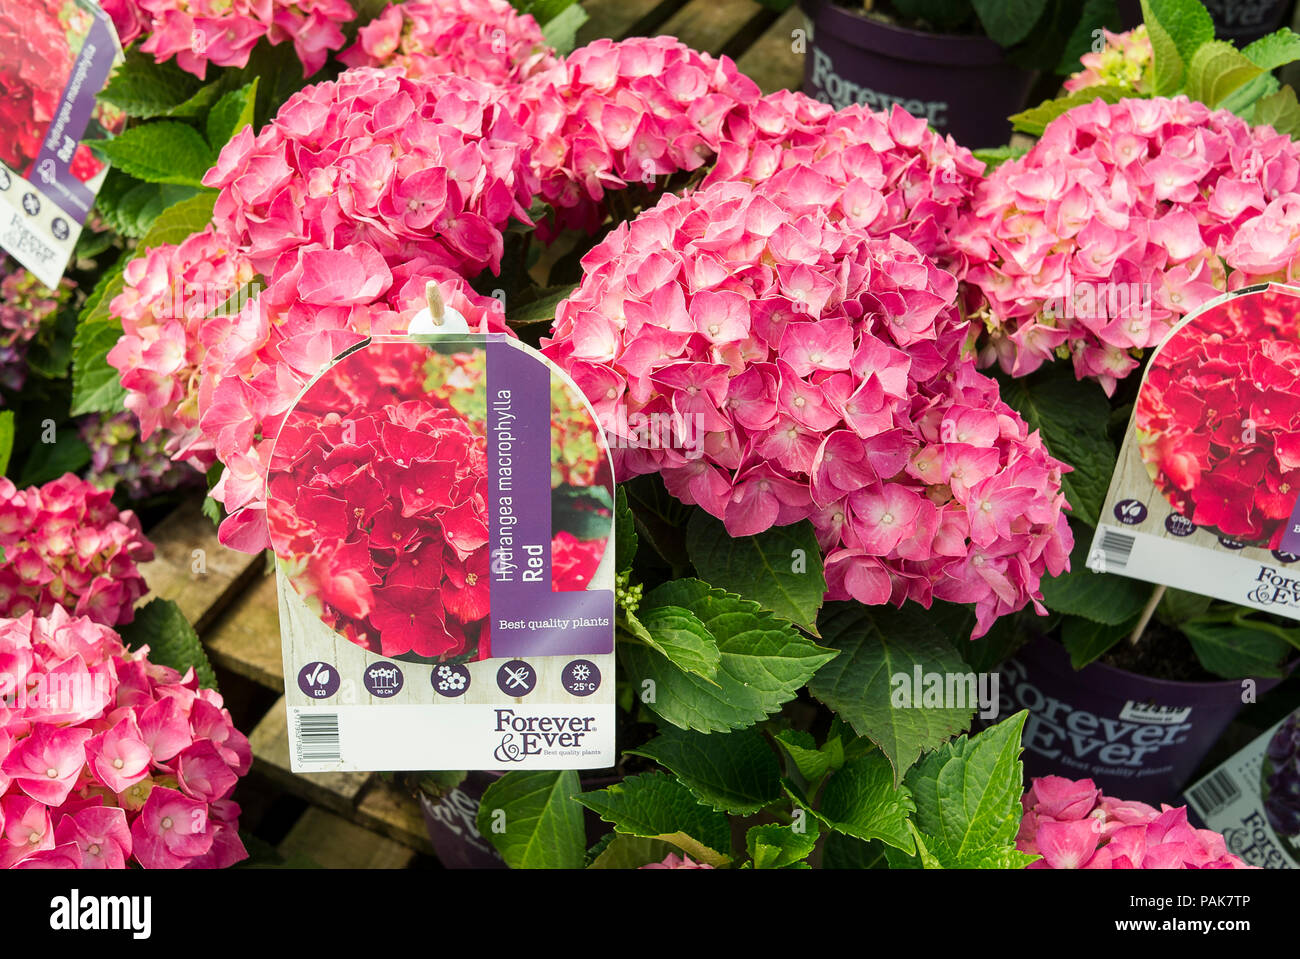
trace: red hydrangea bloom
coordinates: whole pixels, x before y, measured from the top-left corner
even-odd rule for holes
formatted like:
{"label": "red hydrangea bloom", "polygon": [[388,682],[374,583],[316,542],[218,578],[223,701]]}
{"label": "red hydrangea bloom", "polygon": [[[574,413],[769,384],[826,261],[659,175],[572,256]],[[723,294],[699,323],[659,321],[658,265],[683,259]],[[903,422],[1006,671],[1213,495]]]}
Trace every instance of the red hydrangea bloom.
{"label": "red hydrangea bloom", "polygon": [[561,531],[552,538],[552,590],[557,592],[585,590],[595,574],[608,542],[605,538],[583,542],[567,531]]}
{"label": "red hydrangea bloom", "polygon": [[1140,453],[1156,486],[1178,513],[1229,538],[1278,548],[1300,490],[1300,404],[1293,387],[1300,374],[1300,300],[1292,293],[1276,290],[1237,297],[1206,310],[1178,329],[1161,347],[1152,362],[1136,403],[1135,423]]}
{"label": "red hydrangea bloom", "polygon": [[158,64],[174,58],[180,67],[203,80],[208,63],[224,66],[245,67],[252,50],[264,36],[272,46],[291,41],[304,70],[304,76],[311,76],[323,66],[330,52],[341,48],[346,41],[339,25],[352,21],[357,16],[347,0],[236,0],[222,3],[211,0],[105,0],[103,7],[113,20],[124,45],[145,34],[140,50],[153,54]]}
{"label": "red hydrangea bloom", "polygon": [[519,14],[507,0],[410,0],[388,6],[378,18],[360,29],[357,42],[338,57],[349,66],[400,66],[408,77],[456,75],[499,85],[515,84],[556,64],[554,52],[546,43],[533,16]]}
{"label": "red hydrangea bloom", "polygon": [[389,657],[415,656],[443,660],[472,654],[488,611],[487,453],[482,421],[474,425],[440,398],[423,391],[425,361],[443,359],[419,344],[386,345],[354,353],[330,369],[290,412],[280,431],[271,466],[268,512],[272,540],[294,586],[316,608],[324,622],[355,643]]}
{"label": "red hydrangea bloom", "polygon": [[972,264],[967,276],[967,310],[983,331],[981,358],[1015,375],[1027,374],[1054,356],[1071,357],[1078,377],[1094,377],[1109,391],[1137,366],[1142,349],[1160,343],[1176,320],[1223,290],[1265,280],[1300,277],[1300,146],[1267,126],[1253,127],[1231,113],[1179,97],[1124,100],[1112,105],[1098,100],[1057,117],[1026,156],[998,167],[979,187],[973,213],[951,236]]}
{"label": "red hydrangea bloom", "polygon": [[519,118],[536,145],[532,161],[541,181],[541,197],[556,209],[556,224],[542,224],[540,232],[547,235],[556,227],[575,227],[593,232],[604,217],[602,201],[607,190],[621,190],[631,183],[653,183],[657,176],[698,169],[716,155],[727,134],[728,117],[761,98],[756,83],[739,73],[731,59],[696,52],[673,37],[599,39],[575,51],[558,64],[529,78],[517,93]]}
{"label": "red hydrangea bloom", "polygon": [[58,17],[60,5],[44,0],[34,3],[29,0],[0,0],[0,126],[6,133],[0,140],[0,160],[20,173],[25,172],[39,153],[41,142],[56,111],[72,66],[72,57],[65,31]]}
{"label": "red hydrangea bloom", "polygon": [[337,355],[371,335],[405,332],[416,313],[424,307],[426,283],[436,281],[445,305],[460,312],[475,331],[505,331],[499,300],[476,294],[467,284],[424,262],[416,261],[389,271],[377,255],[358,244],[359,272],[344,268],[328,274],[331,257],[313,263],[316,250],[305,250],[301,258],[305,268],[295,265],[254,300],[248,302],[233,324],[227,319],[208,320],[199,331],[200,340],[208,346],[198,393],[201,434],[210,439],[224,470],[212,493],[230,515],[222,522],[220,536],[223,544],[249,553],[268,548],[265,511],[265,488],[269,459],[287,410],[309,380]]}
{"label": "red hydrangea bloom", "polygon": [[1022,798],[1023,815],[1016,846],[1022,852],[1043,857],[1027,867],[1033,869],[1236,869],[1253,868],[1228,851],[1223,835],[1207,829],[1195,829],[1188,821],[1186,808],[1163,805],[1159,810],[1139,802],[1124,801],[1104,796],[1091,779],[1072,781],[1055,775],[1034,779],[1028,792]]}
{"label": "red hydrangea bloom", "polygon": [[135,601],[149,591],[135,564],[153,558],[153,547],[144,536],[133,511],[119,511],[111,502],[112,490],[101,490],[69,473],[42,486],[19,490],[10,480],[0,477],[0,547],[6,560],[0,570],[0,617],[14,617],[33,611],[42,617],[61,607],[109,626],[131,621]]}
{"label": "red hydrangea bloom", "polygon": [[236,730],[218,692],[201,688],[192,669],[184,675],[149,661],[147,647],[130,653],[110,627],[55,607],[47,618],[29,612],[18,618],[0,618],[0,868],[223,868],[248,857],[238,836],[239,807],[228,798],[253,761],[247,739]]}
{"label": "red hydrangea bloom", "polygon": [[[796,165],[757,185],[723,181],[684,198],[668,197],[629,225],[620,226],[584,258],[585,281],[559,308],[546,353],[574,378],[615,440],[615,467],[621,477],[659,471],[672,494],[719,517],[736,537],[811,518],[826,556],[829,596],[874,604],[939,598],[976,604],[979,636],[997,616],[1037,601],[1040,577],[1067,568],[1071,537],[1063,514],[1059,464],[998,396],[996,385],[960,359],[965,332],[954,306],[957,280],[896,235],[878,239],[854,228],[835,204],[844,187],[817,171]],[[671,423],[676,443],[647,445],[637,442],[633,421],[638,417]]]}

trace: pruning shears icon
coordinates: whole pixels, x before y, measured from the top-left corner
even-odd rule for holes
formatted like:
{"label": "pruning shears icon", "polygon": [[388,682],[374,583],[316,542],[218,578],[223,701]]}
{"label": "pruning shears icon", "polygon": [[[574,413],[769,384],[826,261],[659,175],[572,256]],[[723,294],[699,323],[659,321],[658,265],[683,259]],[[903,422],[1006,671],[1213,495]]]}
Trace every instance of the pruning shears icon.
{"label": "pruning shears icon", "polygon": [[521,667],[519,670],[513,670],[506,666],[505,670],[507,674],[507,685],[511,687],[528,688],[529,684],[530,671],[526,668]]}

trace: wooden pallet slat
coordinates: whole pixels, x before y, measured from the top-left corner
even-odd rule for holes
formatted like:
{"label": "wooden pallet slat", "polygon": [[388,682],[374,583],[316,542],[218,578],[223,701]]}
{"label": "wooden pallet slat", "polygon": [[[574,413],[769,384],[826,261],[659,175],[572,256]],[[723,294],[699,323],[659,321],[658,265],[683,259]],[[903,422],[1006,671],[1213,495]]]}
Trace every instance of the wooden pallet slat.
{"label": "wooden pallet slat", "polygon": [[283,663],[275,578],[275,574],[266,574],[255,580],[231,606],[225,615],[212,626],[205,638],[208,654],[214,664],[280,693],[284,691]]}
{"label": "wooden pallet slat", "polygon": [[354,813],[354,820],[364,827],[429,856],[434,854],[423,815],[416,799],[377,775],[367,788]]}
{"label": "wooden pallet slat", "polygon": [[375,868],[396,869],[409,868],[416,855],[415,851],[372,832],[323,809],[311,808],[304,813],[277,848],[287,859],[296,855],[302,856],[325,868]]}
{"label": "wooden pallet slat", "polygon": [[737,68],[756,82],[765,95],[781,89],[798,89],[802,81],[805,54],[794,52],[794,30],[805,30],[805,19],[798,7],[790,7],[742,54],[736,58]]}
{"label": "wooden pallet slat", "polygon": [[605,37],[620,39],[630,36],[646,36],[662,32],[657,28],[688,0],[583,0],[582,5],[590,19],[579,29],[577,40],[579,47],[596,39]]}
{"label": "wooden pallet slat", "polygon": [[726,53],[735,40],[744,34],[752,21],[770,18],[770,12],[754,0],[692,0],[662,24],[660,32],[676,37],[693,49],[716,55]]}
{"label": "wooden pallet slat", "polygon": [[175,601],[198,632],[204,633],[230,602],[240,595],[242,588],[264,563],[263,556],[240,553],[220,544],[214,524],[202,514],[200,500],[190,498],[148,532],[148,537],[155,547],[155,558],[139,567],[151,591],[140,603],[158,597]]}

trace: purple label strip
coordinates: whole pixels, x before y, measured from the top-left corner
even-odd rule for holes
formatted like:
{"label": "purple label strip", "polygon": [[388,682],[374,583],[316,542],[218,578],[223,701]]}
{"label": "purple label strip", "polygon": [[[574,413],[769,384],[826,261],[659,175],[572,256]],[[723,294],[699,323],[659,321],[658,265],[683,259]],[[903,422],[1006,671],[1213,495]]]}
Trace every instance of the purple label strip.
{"label": "purple label strip", "polygon": [[613,650],[612,591],[552,592],[551,580],[550,369],[542,362],[498,336],[487,343],[487,421],[490,488],[491,610],[491,645],[493,658],[607,653]]}
{"label": "purple label strip", "polygon": [[97,6],[94,10],[95,19],[75,63],[57,110],[44,139],[33,170],[33,180],[79,224],[83,224],[90,213],[95,194],[71,173],[73,158],[89,123],[97,95],[106,83],[117,54],[117,42],[111,21]]}

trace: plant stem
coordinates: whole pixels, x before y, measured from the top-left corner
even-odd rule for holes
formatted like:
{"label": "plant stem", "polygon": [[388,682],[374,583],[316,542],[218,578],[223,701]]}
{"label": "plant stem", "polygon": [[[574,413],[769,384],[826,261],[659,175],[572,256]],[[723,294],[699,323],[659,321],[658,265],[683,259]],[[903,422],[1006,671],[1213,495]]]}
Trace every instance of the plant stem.
{"label": "plant stem", "polygon": [[1140,640],[1166,590],[1166,586],[1162,584],[1156,587],[1143,609],[1137,624],[1129,639],[1130,644],[1136,646]]}

